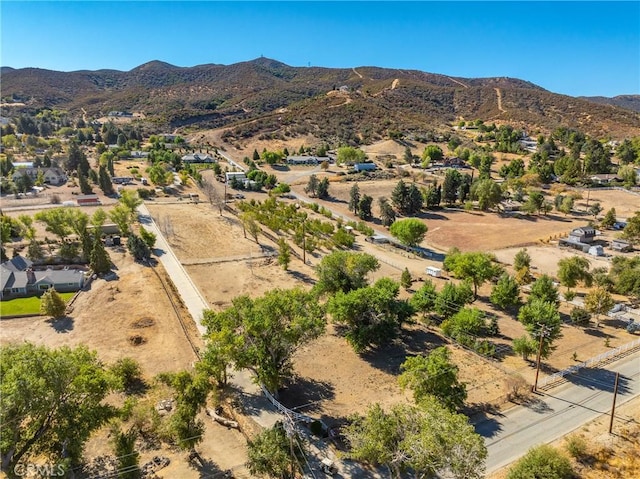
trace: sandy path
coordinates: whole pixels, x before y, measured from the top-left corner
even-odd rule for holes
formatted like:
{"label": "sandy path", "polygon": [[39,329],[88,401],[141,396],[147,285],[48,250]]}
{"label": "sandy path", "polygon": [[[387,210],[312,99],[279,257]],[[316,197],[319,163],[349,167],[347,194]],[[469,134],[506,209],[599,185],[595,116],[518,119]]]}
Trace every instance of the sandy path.
{"label": "sandy path", "polygon": [[495,87],[494,89],[495,89],[497,97],[498,107],[499,111],[503,113],[506,113],[506,111],[502,106],[502,96],[501,91],[499,88]]}

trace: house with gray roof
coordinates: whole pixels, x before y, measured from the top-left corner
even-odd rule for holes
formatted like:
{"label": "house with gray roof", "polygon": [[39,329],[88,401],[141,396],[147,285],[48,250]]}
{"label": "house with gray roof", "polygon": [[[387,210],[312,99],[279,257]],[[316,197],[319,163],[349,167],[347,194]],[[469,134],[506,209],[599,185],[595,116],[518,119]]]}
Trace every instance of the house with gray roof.
{"label": "house with gray roof", "polygon": [[79,290],[83,287],[85,278],[83,270],[65,267],[61,269],[54,269],[50,267],[43,269],[34,269],[33,264],[30,260],[21,256],[16,256],[10,260],[0,264],[0,299],[3,300],[29,296],[38,295],[51,288],[55,288],[59,292],[74,292]]}

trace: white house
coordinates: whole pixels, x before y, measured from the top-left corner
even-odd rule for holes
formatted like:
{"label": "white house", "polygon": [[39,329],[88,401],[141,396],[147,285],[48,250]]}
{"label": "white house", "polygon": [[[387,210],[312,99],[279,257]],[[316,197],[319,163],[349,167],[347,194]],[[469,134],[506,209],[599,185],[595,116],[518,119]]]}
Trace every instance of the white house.
{"label": "white house", "polygon": [[12,178],[14,182],[18,181],[21,176],[28,175],[34,182],[37,178],[39,173],[42,172],[45,183],[56,185],[61,185],[67,182],[68,178],[64,172],[59,167],[39,168],[30,167],[32,168],[19,168],[13,173]]}

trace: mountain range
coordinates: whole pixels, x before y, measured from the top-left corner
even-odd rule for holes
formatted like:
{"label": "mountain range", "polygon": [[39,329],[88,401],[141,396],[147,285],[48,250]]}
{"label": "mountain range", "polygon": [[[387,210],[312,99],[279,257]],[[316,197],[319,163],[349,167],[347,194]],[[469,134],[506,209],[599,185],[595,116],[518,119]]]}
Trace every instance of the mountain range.
{"label": "mountain range", "polygon": [[262,58],[230,65],[209,64],[190,67],[179,67],[158,61],[151,61],[126,72],[114,70],[61,72],[34,68],[15,69],[5,66],[0,70],[3,102],[24,102],[28,109],[57,108],[100,116],[114,110],[143,113],[157,124],[172,129],[189,126],[200,128],[229,127],[228,136],[239,138],[264,135],[283,138],[311,133],[322,140],[364,143],[387,137],[395,131],[405,134],[437,131],[463,119],[510,124],[531,131],[548,132],[560,126],[575,128],[600,138],[619,138],[640,135],[640,95],[624,95],[612,99],[600,97],[580,98],[552,93],[530,82],[508,77],[480,78],[461,78],[419,71],[368,67],[344,68],[292,67],[272,59]]}

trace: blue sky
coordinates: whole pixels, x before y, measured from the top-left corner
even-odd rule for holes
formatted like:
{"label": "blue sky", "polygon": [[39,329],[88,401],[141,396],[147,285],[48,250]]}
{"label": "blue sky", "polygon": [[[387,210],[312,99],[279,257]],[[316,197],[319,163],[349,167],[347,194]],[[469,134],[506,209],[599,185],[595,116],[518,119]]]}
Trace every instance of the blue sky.
{"label": "blue sky", "polygon": [[528,80],[554,92],[577,96],[640,94],[640,1],[616,2],[365,2],[295,2],[129,1],[53,2],[1,0],[0,4],[1,24],[0,65],[17,68],[36,67],[63,71],[108,69],[129,70],[150,60],[159,60],[180,66],[191,66],[208,63],[227,64],[250,60],[263,55],[293,66],[358,67],[371,66],[418,70],[462,77],[508,76]]}

